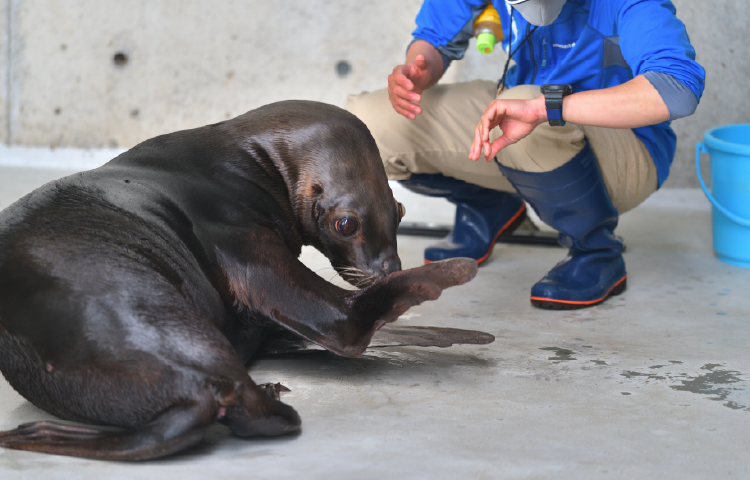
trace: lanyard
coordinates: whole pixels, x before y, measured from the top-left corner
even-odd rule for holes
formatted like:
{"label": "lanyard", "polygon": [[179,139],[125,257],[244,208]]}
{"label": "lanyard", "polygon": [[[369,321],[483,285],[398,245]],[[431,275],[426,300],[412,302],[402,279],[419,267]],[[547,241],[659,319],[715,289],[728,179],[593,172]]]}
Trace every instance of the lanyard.
{"label": "lanyard", "polygon": [[516,48],[511,54],[510,51],[512,46],[513,20],[514,7],[511,4],[510,15],[509,52],[504,68],[503,74],[500,80],[498,82],[497,89],[498,93],[500,90],[505,88],[505,81],[510,62],[512,58],[515,54],[534,32],[539,26],[535,26],[529,32],[523,40]]}

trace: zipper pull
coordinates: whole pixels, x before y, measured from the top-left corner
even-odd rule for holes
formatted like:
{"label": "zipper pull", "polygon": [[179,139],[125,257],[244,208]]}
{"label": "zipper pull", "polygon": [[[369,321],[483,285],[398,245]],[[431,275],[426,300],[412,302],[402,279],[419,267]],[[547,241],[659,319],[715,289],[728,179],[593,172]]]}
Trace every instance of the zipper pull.
{"label": "zipper pull", "polygon": [[542,67],[546,67],[547,63],[547,44],[546,37],[542,37],[543,54],[543,58],[541,64]]}

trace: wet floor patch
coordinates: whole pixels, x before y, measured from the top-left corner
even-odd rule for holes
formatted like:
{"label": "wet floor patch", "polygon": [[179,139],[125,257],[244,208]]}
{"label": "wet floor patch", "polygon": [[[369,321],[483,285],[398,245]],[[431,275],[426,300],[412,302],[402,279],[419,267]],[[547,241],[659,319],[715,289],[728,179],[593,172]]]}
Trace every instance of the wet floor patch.
{"label": "wet floor patch", "polygon": [[555,353],[555,356],[549,357],[548,356],[548,360],[551,360],[558,364],[561,361],[569,361],[576,360],[576,358],[572,356],[577,353],[571,350],[558,347],[543,347],[539,350],[551,351]]}
{"label": "wet floor patch", "polygon": [[635,371],[625,371],[620,374],[629,379],[641,377],[645,379],[647,384],[649,380],[665,380],[666,378],[665,376],[656,374],[647,373],[643,373]]}
{"label": "wet floor patch", "polygon": [[739,388],[745,384],[738,371],[721,369],[722,364],[707,364],[700,368],[707,371],[707,373],[685,380],[680,380],[682,385],[671,385],[670,388],[679,391],[685,391],[698,394],[710,395],[709,399],[716,401],[724,402],[723,405],[731,409],[750,411],[750,406],[739,403],[739,398],[732,399],[736,394],[746,392],[745,388]]}
{"label": "wet floor patch", "polygon": [[[621,371],[620,375],[628,379],[649,384],[656,381],[673,383],[668,386],[677,391],[684,391],[696,394],[707,395],[710,400],[719,401],[726,407],[736,410],[750,411],[750,383],[742,378],[741,372],[724,368],[724,364],[704,364],[697,375],[691,375],[685,373],[658,372]],[[655,365],[647,368],[655,370],[669,365]],[[669,361],[673,366],[682,365],[680,361]]]}

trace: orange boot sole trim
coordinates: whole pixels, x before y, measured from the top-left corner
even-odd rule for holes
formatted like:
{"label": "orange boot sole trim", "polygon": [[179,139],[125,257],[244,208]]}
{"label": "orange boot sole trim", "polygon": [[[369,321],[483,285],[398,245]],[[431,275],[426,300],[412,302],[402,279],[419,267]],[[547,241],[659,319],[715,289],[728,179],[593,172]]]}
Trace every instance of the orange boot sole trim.
{"label": "orange boot sole trim", "polygon": [[545,309],[565,310],[569,310],[590,307],[601,303],[610,297],[613,296],[619,295],[625,291],[626,285],[627,275],[625,275],[612,287],[608,291],[605,295],[598,299],[589,301],[575,301],[559,300],[541,297],[530,297],[531,302],[534,306]]}

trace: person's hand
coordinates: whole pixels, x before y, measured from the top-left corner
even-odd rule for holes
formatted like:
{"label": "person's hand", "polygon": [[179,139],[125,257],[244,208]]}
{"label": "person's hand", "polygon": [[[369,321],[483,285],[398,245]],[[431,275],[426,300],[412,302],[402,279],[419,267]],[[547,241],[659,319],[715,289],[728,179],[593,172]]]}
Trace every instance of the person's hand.
{"label": "person's hand", "polygon": [[[474,140],[470,148],[469,159],[475,161],[479,159],[483,149],[485,158],[488,162],[492,160],[498,152],[507,146],[516,143],[527,136],[539,125],[547,120],[543,96],[532,100],[494,100],[490,102],[485,112],[482,116],[475,130]],[[489,137],[490,131],[498,125],[504,134],[490,144]]]}
{"label": "person's hand", "polygon": [[433,76],[428,63],[423,54],[416,55],[414,62],[396,66],[388,77],[388,90],[390,102],[396,112],[412,120],[422,111],[421,107],[417,104],[421,102],[421,94],[426,87],[430,84]]}

